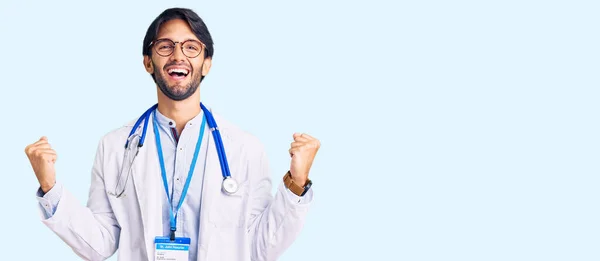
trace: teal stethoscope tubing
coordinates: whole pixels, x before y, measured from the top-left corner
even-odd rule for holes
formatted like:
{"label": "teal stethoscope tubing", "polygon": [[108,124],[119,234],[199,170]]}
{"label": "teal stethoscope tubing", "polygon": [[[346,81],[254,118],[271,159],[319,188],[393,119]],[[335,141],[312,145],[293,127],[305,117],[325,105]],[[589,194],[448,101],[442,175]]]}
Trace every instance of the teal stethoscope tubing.
{"label": "teal stethoscope tubing", "polygon": [[[207,123],[213,135],[217,151],[219,158],[223,178],[226,179],[231,177],[230,169],[229,168],[220,133],[217,125],[211,112],[200,102],[201,109],[203,110]],[[157,108],[158,104],[155,104],[150,108],[137,120],[132,129],[128,137],[125,147],[127,149],[129,145],[129,139],[135,132],[137,128],[141,125],[142,121],[144,122],[142,134],[138,143],[137,147],[142,147],[144,143],[148,124],[151,113]]]}

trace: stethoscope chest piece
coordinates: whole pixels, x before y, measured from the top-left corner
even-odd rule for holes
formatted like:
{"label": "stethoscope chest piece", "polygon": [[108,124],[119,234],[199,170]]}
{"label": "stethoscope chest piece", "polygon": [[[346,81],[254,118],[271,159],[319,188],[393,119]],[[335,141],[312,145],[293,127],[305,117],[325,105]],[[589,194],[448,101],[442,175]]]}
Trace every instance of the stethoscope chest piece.
{"label": "stethoscope chest piece", "polygon": [[238,189],[238,184],[233,178],[229,177],[228,177],[224,179],[222,183],[222,190],[226,193],[230,195],[236,193]]}

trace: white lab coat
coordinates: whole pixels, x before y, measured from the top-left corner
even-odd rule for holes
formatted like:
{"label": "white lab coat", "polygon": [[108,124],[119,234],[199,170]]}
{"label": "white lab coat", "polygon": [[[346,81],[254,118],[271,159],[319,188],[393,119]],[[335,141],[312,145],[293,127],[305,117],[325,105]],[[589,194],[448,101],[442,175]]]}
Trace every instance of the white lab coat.
{"label": "white lab coat", "polygon": [[[207,162],[202,195],[198,246],[198,260],[229,260],[233,261],[254,260],[275,260],[291,245],[302,229],[310,202],[299,203],[294,201],[280,179],[275,197],[271,193],[272,185],[265,150],[257,138],[243,131],[215,114],[215,119],[219,126],[232,176],[239,182],[239,190],[233,195],[226,195],[221,190],[222,175],[213,137],[209,137]],[[76,254],[87,260],[105,260],[118,250],[118,260],[154,260],[154,237],[163,235],[162,204],[165,198],[157,155],[152,124],[148,124],[146,140],[137,157],[132,168],[132,176],[127,184],[124,198],[116,198],[106,193],[114,192],[117,176],[123,161],[124,145],[133,124],[132,122],[105,135],[99,144],[93,167],[87,207],[82,204],[64,188],[55,213],[51,218],[41,220],[74,250]]]}

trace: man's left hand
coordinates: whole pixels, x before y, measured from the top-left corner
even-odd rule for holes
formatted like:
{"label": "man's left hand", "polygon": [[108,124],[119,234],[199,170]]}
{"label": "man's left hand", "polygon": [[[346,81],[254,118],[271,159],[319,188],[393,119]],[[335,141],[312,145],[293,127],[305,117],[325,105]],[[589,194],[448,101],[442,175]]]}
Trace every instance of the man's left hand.
{"label": "man's left hand", "polygon": [[291,158],[291,163],[290,170],[293,181],[300,186],[304,186],[308,179],[309,172],[317,152],[320,147],[320,143],[317,139],[312,137],[307,134],[301,133],[303,134],[295,133],[293,136],[294,142],[291,143],[291,147],[289,151]]}

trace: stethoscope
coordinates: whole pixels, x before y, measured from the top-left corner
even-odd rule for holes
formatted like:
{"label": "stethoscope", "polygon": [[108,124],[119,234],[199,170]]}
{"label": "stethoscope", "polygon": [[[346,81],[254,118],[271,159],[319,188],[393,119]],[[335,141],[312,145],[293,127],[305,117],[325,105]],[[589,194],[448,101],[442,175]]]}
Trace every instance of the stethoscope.
{"label": "stethoscope", "polygon": [[[155,104],[142,114],[138,119],[130,132],[125,145],[125,150],[124,159],[115,188],[115,193],[108,192],[109,194],[118,198],[125,196],[125,187],[131,173],[132,167],[139,150],[144,144],[148,124],[151,114],[157,108],[158,104]],[[222,189],[225,193],[231,195],[238,191],[238,184],[236,180],[232,178],[221,137],[218,127],[211,112],[200,102],[201,109],[204,111],[204,116],[214,139],[215,145],[220,163],[223,178],[222,185]],[[136,131],[141,125],[143,121],[143,126],[141,136],[136,133]],[[123,177],[124,169],[127,169],[127,174]]]}

